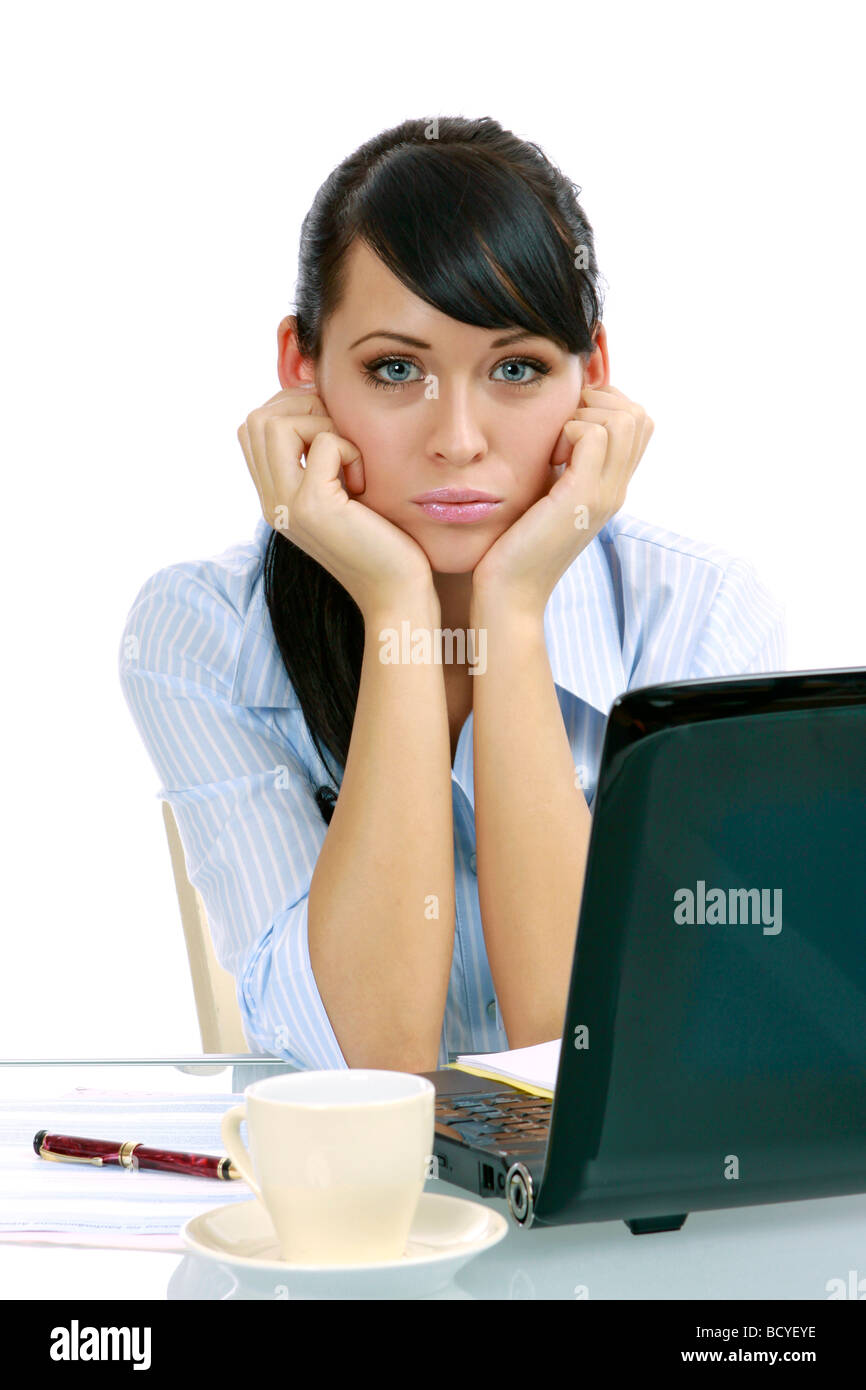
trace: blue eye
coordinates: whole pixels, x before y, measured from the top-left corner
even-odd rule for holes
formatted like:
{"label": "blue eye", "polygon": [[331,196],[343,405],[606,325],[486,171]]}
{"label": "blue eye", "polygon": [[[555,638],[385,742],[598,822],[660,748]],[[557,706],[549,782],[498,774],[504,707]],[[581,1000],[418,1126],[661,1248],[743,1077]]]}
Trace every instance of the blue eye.
{"label": "blue eye", "polygon": [[514,378],[506,379],[510,385],[526,386],[539,384],[543,376],[549,372],[550,368],[534,359],[524,358],[513,358],[500,363],[495,370],[499,370],[500,367],[515,367],[521,369],[529,368],[539,374],[529,379],[514,380]]}
{"label": "blue eye", "polygon": [[[394,355],[390,355],[365,364],[364,376],[367,383],[375,388],[382,388],[392,391],[424,379],[423,374],[413,380],[407,377],[382,379],[377,373],[381,370],[395,368],[405,370],[414,367],[420,372],[421,368],[411,359]],[[523,357],[516,357],[501,361],[494,370],[514,367],[524,370],[528,367],[536,375],[527,380],[516,380],[499,377],[499,381],[512,387],[521,388],[540,385],[542,380],[552,369],[546,364],[536,359]]]}
{"label": "blue eye", "polygon": [[415,365],[409,359],[394,356],[379,359],[375,362],[366,365],[365,376],[367,383],[377,387],[394,390],[408,383],[405,379],[395,378],[383,379],[375,374],[382,368],[389,369],[393,367],[404,368]]}

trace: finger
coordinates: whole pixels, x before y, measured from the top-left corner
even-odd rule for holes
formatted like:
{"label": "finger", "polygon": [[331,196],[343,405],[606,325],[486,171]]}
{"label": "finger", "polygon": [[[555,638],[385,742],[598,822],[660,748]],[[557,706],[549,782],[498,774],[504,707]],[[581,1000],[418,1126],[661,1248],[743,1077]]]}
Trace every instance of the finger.
{"label": "finger", "polygon": [[626,450],[625,460],[630,476],[641,456],[649,435],[644,436],[644,424],[648,417],[642,407],[629,400],[627,409],[622,406],[612,406],[606,409],[601,407],[587,407],[574,412],[577,418],[584,417],[595,420],[611,427],[614,436]]}
{"label": "finger", "polygon": [[302,382],[282,389],[263,404],[268,405],[279,402],[294,395],[298,395],[302,397],[315,395],[317,391],[317,384],[314,382]]}
{"label": "finger", "polygon": [[245,420],[238,429],[237,436],[251,477],[258,495],[260,505],[264,515],[266,506],[262,487],[253,455],[246,422]]}
{"label": "finger", "polygon": [[654,423],[649,416],[645,416],[642,426],[640,437],[635,446],[635,456],[631,464],[631,470],[630,477],[633,474],[645,451],[651,437],[654,431]]}
{"label": "finger", "polygon": [[[286,491],[285,486],[278,490],[270,461],[265,434],[266,422],[271,419],[287,417],[312,422],[301,427],[300,433],[307,437],[310,430],[328,430],[333,423],[326,413],[322,402],[312,389],[303,390],[299,393],[297,388],[286,388],[262,406],[251,412],[236,433],[249,470],[258,494],[262,513],[271,525],[276,527],[278,519],[275,508],[278,504],[289,505],[290,495],[278,500],[275,493],[279,490]],[[297,447],[299,464],[304,445],[299,443]],[[292,494],[293,490],[290,486],[287,494]],[[295,472],[302,473],[302,469],[296,468]]]}
{"label": "finger", "polygon": [[[334,433],[324,432],[316,436],[308,452],[306,473],[312,481],[324,483],[336,480],[342,481],[344,470],[355,469],[361,464],[361,453],[357,446],[350,441]],[[357,471],[352,477],[357,478]]]}
{"label": "finger", "polygon": [[[345,493],[364,491],[363,466],[360,451],[352,442],[331,432],[322,432],[315,437],[307,453],[306,466],[302,476],[309,480],[303,497],[316,496],[336,482]],[[346,480],[347,476],[351,479],[349,484]]]}
{"label": "finger", "polygon": [[605,385],[607,386],[594,388],[586,386],[582,388],[584,394],[588,392],[594,394],[603,393],[607,393],[619,399],[624,401],[629,399],[626,395],[611,384]]}
{"label": "finger", "polygon": [[276,439],[280,440],[281,456],[285,456],[285,447],[290,446],[293,451],[295,467],[291,474],[291,479],[302,473],[301,456],[318,432],[328,430],[333,423],[328,415],[297,414],[297,402],[287,402],[255,410],[247,417],[246,423],[253,454],[265,491],[273,494],[277,482],[268,446],[269,432],[273,432]]}
{"label": "finger", "polygon": [[580,397],[588,396],[595,402],[596,408],[602,408],[606,400],[612,409],[622,409],[624,405],[630,408],[630,412],[634,414],[638,425],[631,456],[629,460],[629,478],[633,474],[645,450],[654,431],[654,423],[643,408],[610,384],[603,388],[584,388]]}
{"label": "finger", "polygon": [[563,483],[581,494],[580,500],[585,501],[587,494],[594,496],[598,494],[606,458],[611,445],[610,435],[601,423],[576,419],[565,422],[563,431],[571,450],[567,468],[554,486],[559,488]]}
{"label": "finger", "polygon": [[296,388],[286,388],[247,416],[246,424],[254,457],[264,476],[269,472],[266,458],[261,457],[264,435],[264,421],[275,416],[311,416],[318,420],[320,429],[331,428],[332,422],[321,399],[312,391],[298,393]]}
{"label": "finger", "polygon": [[610,388],[600,389],[584,388],[581,393],[581,400],[585,399],[587,407],[594,408],[607,408],[612,410],[621,411],[625,410],[634,415],[636,419],[642,418],[646,413],[643,407],[637,402],[629,398],[620,392],[615,392]]}
{"label": "finger", "polygon": [[[320,417],[287,417],[270,416],[264,421],[263,429],[267,447],[267,457],[276,494],[288,493],[281,500],[291,502],[306,476],[313,477],[318,481],[323,482],[339,478],[342,466],[351,464],[360,458],[360,452],[355,445],[332,432],[319,427]],[[305,462],[300,461],[305,453]]]}
{"label": "finger", "polygon": [[[625,465],[628,455],[629,438],[616,438],[616,432],[606,420],[593,421],[581,418],[567,421],[563,431],[574,447],[571,464],[551,491],[552,495],[565,484],[571,494],[571,502],[585,508],[596,530],[621,508],[624,503],[630,474]],[[578,412],[582,416],[590,412]]]}
{"label": "finger", "polygon": [[247,418],[263,418],[272,414],[287,415],[315,415],[321,418],[330,418],[324,403],[318,395],[313,391],[299,393],[295,390],[287,390],[279,393],[261,406],[252,411]]}
{"label": "finger", "polygon": [[307,469],[301,458],[305,453],[307,467],[316,440],[324,438],[337,438],[325,426],[331,423],[328,417],[285,415],[275,412],[268,412],[254,424],[254,450],[257,456],[255,434],[260,431],[264,481],[273,516],[272,524],[279,529],[286,529]]}
{"label": "finger", "polygon": [[575,419],[599,423],[607,430],[611,441],[611,446],[605,461],[605,468],[612,468],[616,470],[623,468],[631,469],[631,463],[635,450],[635,443],[640,434],[638,422],[631,410],[615,409],[610,410],[591,408],[582,408],[575,411]]}
{"label": "finger", "polygon": [[646,411],[641,405],[613,387],[609,386],[604,388],[584,388],[581,393],[581,402],[585,399],[587,408],[608,408],[614,410],[626,410],[633,415],[638,422],[646,418]]}
{"label": "finger", "polygon": [[352,459],[349,463],[344,465],[343,472],[343,481],[348,491],[357,496],[363,494],[366,489],[365,472],[363,458],[359,450],[356,458]]}

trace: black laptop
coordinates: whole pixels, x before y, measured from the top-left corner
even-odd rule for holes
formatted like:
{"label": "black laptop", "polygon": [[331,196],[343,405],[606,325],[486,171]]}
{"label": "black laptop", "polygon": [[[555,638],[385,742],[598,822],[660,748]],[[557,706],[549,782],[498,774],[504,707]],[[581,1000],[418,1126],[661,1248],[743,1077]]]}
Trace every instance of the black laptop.
{"label": "black laptop", "polygon": [[435,1153],[438,1177],[482,1196],[505,1198],[514,1220],[524,1227],[623,1219],[634,1234],[680,1229],[690,1211],[866,1192],[866,668],[847,668],[656,685],[623,693],[608,711],[555,1090],[553,1100],[449,1068],[423,1073],[437,1085]]}

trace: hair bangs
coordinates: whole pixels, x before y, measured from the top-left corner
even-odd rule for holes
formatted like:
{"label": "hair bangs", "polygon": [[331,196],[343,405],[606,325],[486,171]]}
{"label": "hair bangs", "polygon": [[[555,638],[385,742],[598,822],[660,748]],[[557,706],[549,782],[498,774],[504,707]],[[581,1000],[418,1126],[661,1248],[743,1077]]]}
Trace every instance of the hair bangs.
{"label": "hair bangs", "polygon": [[[357,233],[399,280],[420,298],[454,320],[485,328],[517,328],[551,339],[567,352],[588,352],[592,341],[568,240],[528,184],[499,162],[477,149],[450,145],[444,158],[434,142],[398,147],[379,160],[355,195],[352,213]],[[575,321],[583,325],[583,332],[575,331]]]}

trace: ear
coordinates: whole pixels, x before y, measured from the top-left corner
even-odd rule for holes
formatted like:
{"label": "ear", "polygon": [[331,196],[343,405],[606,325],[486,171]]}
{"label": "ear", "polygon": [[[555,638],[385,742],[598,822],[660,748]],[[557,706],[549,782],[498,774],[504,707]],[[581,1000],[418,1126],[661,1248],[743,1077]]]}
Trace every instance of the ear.
{"label": "ear", "polygon": [[283,390],[299,385],[315,385],[315,362],[302,356],[298,347],[296,318],[293,314],[283,318],[278,327],[278,354],[277,367],[279,380]]}

